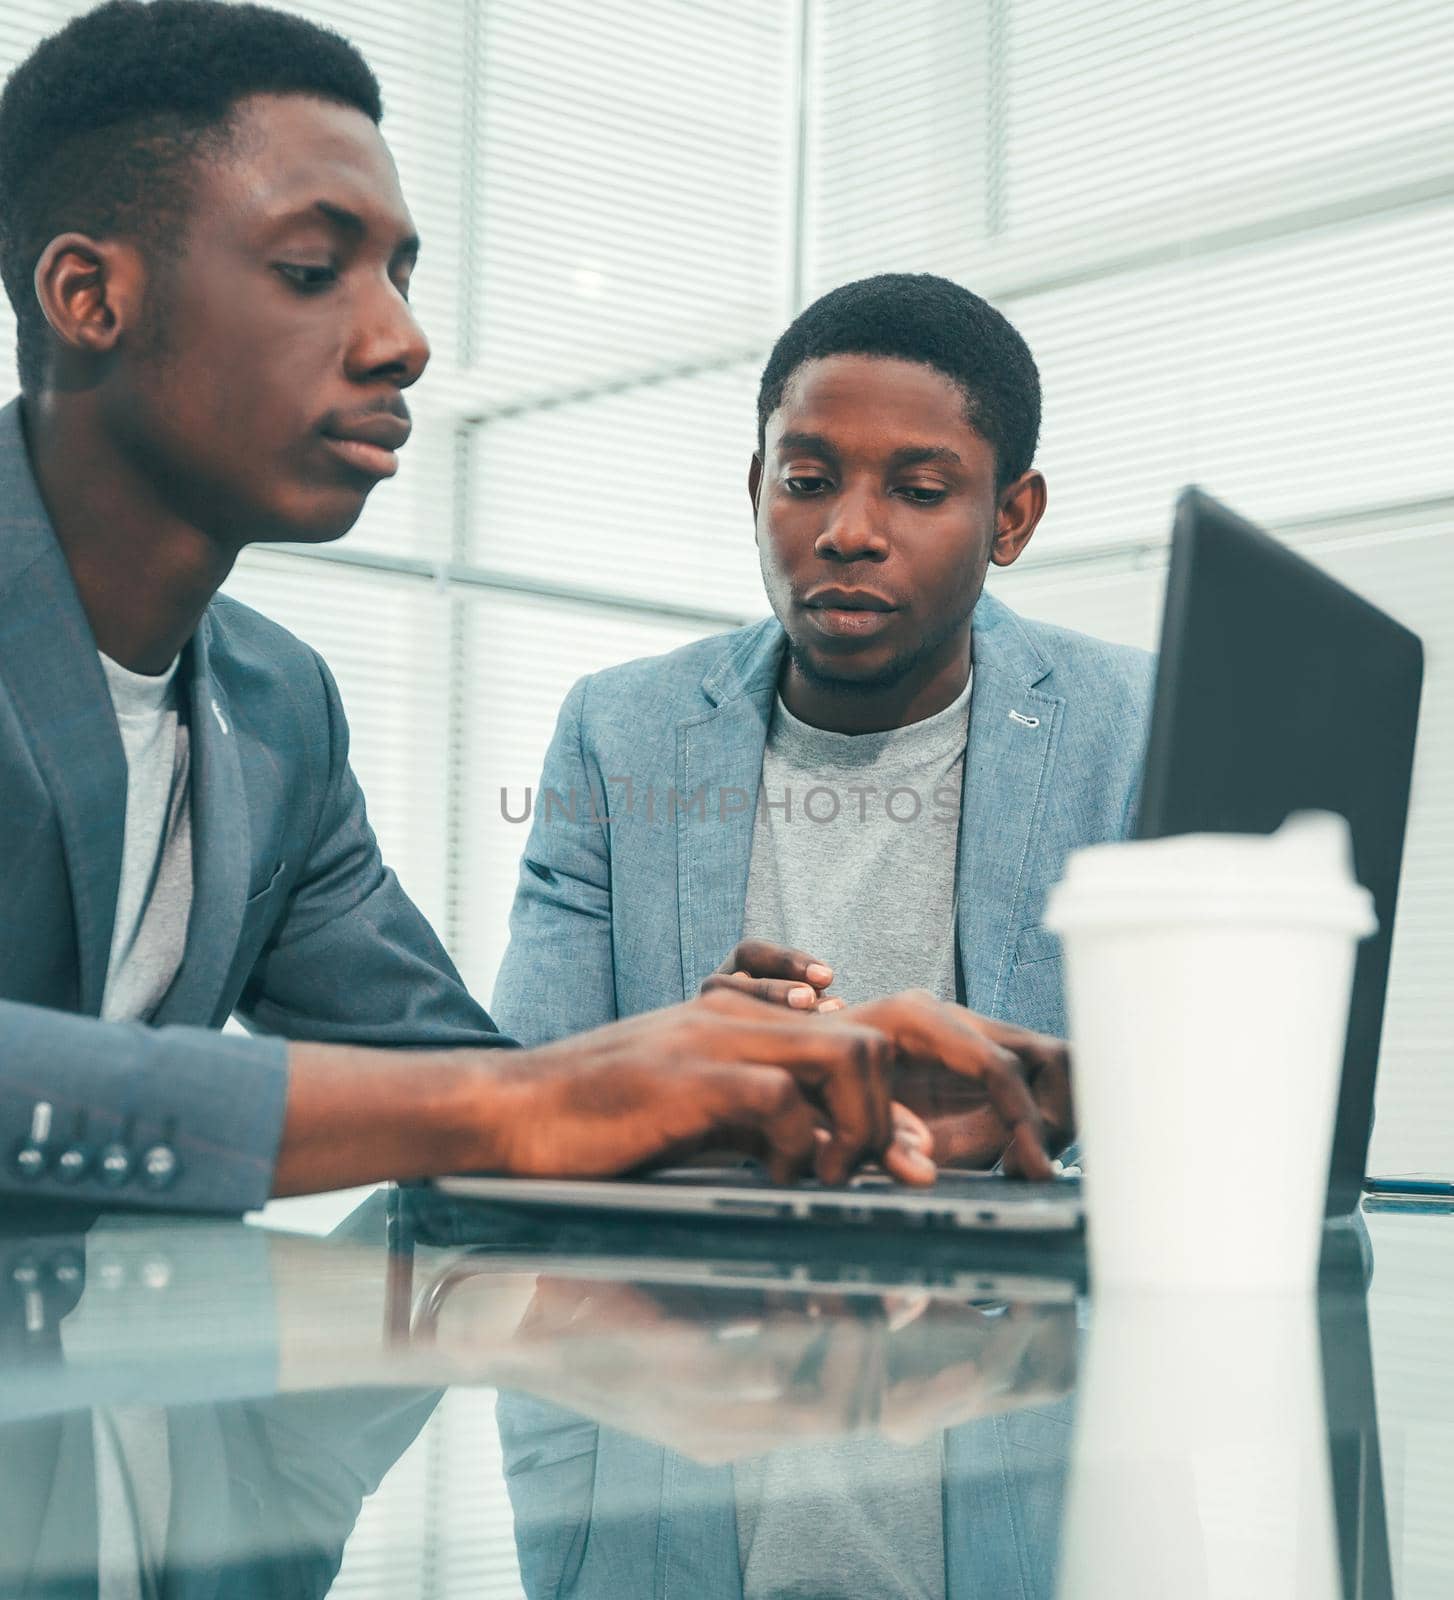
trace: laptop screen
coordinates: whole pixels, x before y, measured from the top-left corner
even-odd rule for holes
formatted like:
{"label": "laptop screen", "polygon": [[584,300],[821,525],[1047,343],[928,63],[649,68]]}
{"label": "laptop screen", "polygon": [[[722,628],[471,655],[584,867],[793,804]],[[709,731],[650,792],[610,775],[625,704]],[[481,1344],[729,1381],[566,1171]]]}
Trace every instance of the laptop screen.
{"label": "laptop screen", "polygon": [[1365,1173],[1379,1044],[1406,821],[1422,678],[1422,647],[1418,637],[1281,543],[1245,522],[1200,490],[1184,490],[1177,505],[1154,706],[1137,830],[1142,839],[1192,832],[1270,833],[1293,811],[1322,808],[1346,816],[1352,832],[1356,876],[1373,894],[1379,931],[1361,945],[1357,961],[1329,1183],[1329,1214],[1346,1214],[1356,1206]]}

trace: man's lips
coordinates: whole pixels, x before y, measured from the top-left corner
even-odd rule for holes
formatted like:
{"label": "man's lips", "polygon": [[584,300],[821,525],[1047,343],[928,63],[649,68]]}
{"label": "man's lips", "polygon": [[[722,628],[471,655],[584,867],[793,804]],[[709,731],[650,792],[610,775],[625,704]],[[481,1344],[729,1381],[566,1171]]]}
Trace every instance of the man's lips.
{"label": "man's lips", "polygon": [[892,616],[898,608],[886,597],[871,591],[828,586],[808,592],[800,603],[811,622],[821,632],[834,637],[862,638],[879,632],[891,624]]}
{"label": "man's lips", "polygon": [[325,440],[333,452],[355,469],[377,478],[393,476],[398,466],[396,451],[406,443],[412,430],[409,418],[393,413],[378,412],[346,421],[330,422],[322,431]]}

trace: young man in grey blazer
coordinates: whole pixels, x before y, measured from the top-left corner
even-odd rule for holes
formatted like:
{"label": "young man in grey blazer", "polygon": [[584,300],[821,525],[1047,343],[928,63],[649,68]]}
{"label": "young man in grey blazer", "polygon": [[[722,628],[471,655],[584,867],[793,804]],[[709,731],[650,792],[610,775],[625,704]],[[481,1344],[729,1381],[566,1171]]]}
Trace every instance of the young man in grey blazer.
{"label": "young man in grey blazer", "polygon": [[[848,1003],[871,1017],[876,997],[910,985],[1023,1029],[1064,1033],[1058,943],[1040,923],[1046,894],[1073,848],[1126,835],[1132,822],[1152,685],[1148,655],[1021,618],[983,589],[987,570],[1019,558],[1046,508],[1046,482],[1033,465],[1040,417],[1039,375],[1024,339],[986,302],[941,277],[890,274],[837,288],[807,309],[779,339],[763,374],[748,485],[771,620],[581,680],[568,695],[544,764],[493,1007],[507,1028],[537,1043],[711,989],[737,989],[804,1010]],[[1060,1408],[995,1417],[898,1450],[870,1441],[713,1468],[679,1458],[652,1466],[654,1446],[511,1399],[501,1409],[524,1571],[566,1571],[560,1592],[605,1596],[619,1571],[655,1572],[669,1594],[727,1600],[781,1594],[1050,1595],[1068,1418]],[[901,1075],[895,1091],[930,1123],[937,1161],[987,1167],[1007,1149],[1007,1130],[975,1086],[932,1070]],[[1064,1056],[1046,1052],[1030,1075],[1051,1138],[1072,1131]],[[659,1516],[594,1520],[596,1500],[620,1481],[663,1483]],[[671,1530],[671,1572],[657,1567],[662,1528]]]}
{"label": "young man in grey blazer", "polygon": [[[891,1075],[935,1029],[952,1064],[993,1085],[1033,1172],[1046,1166],[1015,1049],[911,1001],[875,1021],[797,1018],[727,995],[538,1050],[499,1052],[501,1037],[381,858],[348,759],[348,731],[329,670],[313,651],[250,609],[215,594],[243,546],[256,540],[327,541],[348,531],[410,433],[405,397],[430,353],[407,299],[418,243],[379,124],[378,83],[351,45],[295,16],[211,0],[112,0],[45,40],[9,80],[0,103],[0,270],[18,320],[22,398],[0,413],[0,1194],[241,1211],[279,1194],[478,1167],[518,1173],[611,1174],[725,1133],[762,1152],[785,1177],[814,1162],[832,1175],[873,1154],[908,1181],[931,1181],[934,1169],[891,1103]],[[215,1031],[234,1013],[260,1036],[238,1039]]]}

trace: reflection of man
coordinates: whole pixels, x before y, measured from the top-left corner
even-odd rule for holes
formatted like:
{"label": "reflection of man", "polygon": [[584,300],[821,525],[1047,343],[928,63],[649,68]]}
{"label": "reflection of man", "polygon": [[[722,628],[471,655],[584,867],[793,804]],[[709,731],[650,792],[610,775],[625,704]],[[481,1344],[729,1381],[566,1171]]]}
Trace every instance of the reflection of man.
{"label": "reflection of man", "polygon": [[[981,590],[989,564],[1011,565],[1032,537],[1046,504],[1045,480],[1032,466],[1039,425],[1039,377],[1024,341],[997,312],[961,287],[931,276],[887,276],[841,287],[807,309],[778,341],[763,375],[749,489],[772,620],[582,680],[565,702],[538,791],[580,798],[574,823],[562,806],[536,809],[494,1004],[504,1026],[535,1043],[726,983],[810,1008],[828,989],[853,1004],[911,985],[1003,1020],[1057,1035],[1065,1030],[1057,943],[1039,924],[1044,897],[1071,848],[1124,835],[1133,809],[1151,677],[1146,655],[1020,618]],[[1048,1584],[1048,1569],[1008,1484],[982,1500],[983,1519],[957,1531],[944,1523],[939,1437],[902,1452],[867,1441],[804,1457],[768,1457],[737,1469],[737,1525],[744,1593],[849,1593],[866,1572],[874,1593],[942,1594],[958,1539],[971,1541],[977,1582],[1019,1563]],[[938,1075],[899,1093],[932,1120],[936,1159],[988,1165],[1005,1144],[1001,1122],[981,1101],[947,1101]],[[956,1459],[1007,1459],[1015,1448],[1003,1420],[961,1432]],[[1065,1077],[1047,1070],[1035,1082],[1048,1125],[1069,1132]],[[1057,1457],[1063,1424],[1036,1417],[1042,1455]],[[876,1567],[889,1550],[898,1576],[886,1587]],[[632,1447],[603,1430],[602,1457]],[[686,810],[701,787],[705,818]]]}
{"label": "reflection of man", "polygon": [[[351,1279],[362,1274],[366,1254],[236,1224],[135,1227],[135,1217],[70,1235],[51,1231],[60,1216],[32,1214],[33,1232],[12,1215],[0,1227],[0,1283],[22,1292],[0,1296],[0,1595],[135,1600],[158,1596],[221,1600],[303,1600],[328,1593],[361,1505],[413,1439],[434,1405],[430,1394],[372,1386],[293,1394],[275,1393],[284,1371],[274,1319],[299,1292],[280,1269],[295,1252],[310,1268],[306,1310],[317,1322],[348,1298]],[[350,1360],[336,1344],[332,1383],[351,1380]],[[384,1270],[381,1250],[368,1265],[376,1284]]]}
{"label": "reflection of man", "polygon": [[[788,1173],[814,1158],[820,1121],[832,1124],[835,1162],[878,1153],[903,1177],[932,1177],[926,1160],[892,1137],[889,1041],[866,1026],[806,1026],[732,996],[525,1057],[476,1048],[501,1042],[429,928],[383,864],[347,759],[348,731],[328,669],[310,649],[248,609],[214,594],[251,540],[326,541],[347,532],[410,432],[404,393],[425,368],[429,347],[407,304],[418,241],[378,124],[379,86],[351,46],[302,20],[248,5],[115,0],[46,40],[11,77],[0,105],[0,268],[18,319],[23,398],[0,413],[0,1068],[0,1188],[239,1211],[279,1194],[464,1168],[608,1174],[718,1134],[758,1148]],[[1035,1119],[1023,1086],[997,1057],[983,1066],[1021,1106],[1027,1138]],[[233,1011],[272,1041],[213,1033]],[[434,1046],[447,1053],[389,1055],[363,1045]]]}

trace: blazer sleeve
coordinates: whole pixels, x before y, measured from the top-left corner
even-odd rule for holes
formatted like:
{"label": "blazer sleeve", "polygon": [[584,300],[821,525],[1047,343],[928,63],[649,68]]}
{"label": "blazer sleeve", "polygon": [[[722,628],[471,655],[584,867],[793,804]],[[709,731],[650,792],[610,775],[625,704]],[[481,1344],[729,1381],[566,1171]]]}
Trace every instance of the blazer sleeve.
{"label": "blazer sleeve", "polygon": [[[115,1199],[135,1204],[235,1213],[259,1207],[269,1196],[286,1097],[286,1052],[282,1041],[246,1038],[193,1027],[149,1028],[136,1023],[109,1022],[22,1003],[0,1001],[0,1210],[21,1200],[76,1200],[95,1205]],[[175,1153],[176,1168],[166,1187],[154,1191],[136,1176],[115,1195],[98,1184],[95,1155],[115,1142],[137,1159],[159,1144]],[[50,1138],[58,1146],[81,1142],[93,1153],[92,1165],[80,1180],[62,1181],[53,1160],[38,1177],[26,1179],[20,1158],[39,1105],[50,1107]]]}
{"label": "blazer sleeve", "polygon": [[510,938],[494,989],[492,1007],[502,1026],[527,1046],[550,1042],[617,1019],[612,929],[611,864],[604,787],[599,771],[584,753],[589,677],[574,685],[562,706],[533,801],[533,822],[522,859],[510,920]]}
{"label": "blazer sleeve", "polygon": [[330,756],[326,789],[304,866],[290,889],[284,909],[246,983],[235,1012],[250,1030],[298,1040],[425,1048],[510,1045],[471,995],[430,925],[383,862],[358,783],[348,762],[348,730],[336,685],[325,663],[315,656],[325,692]]}

